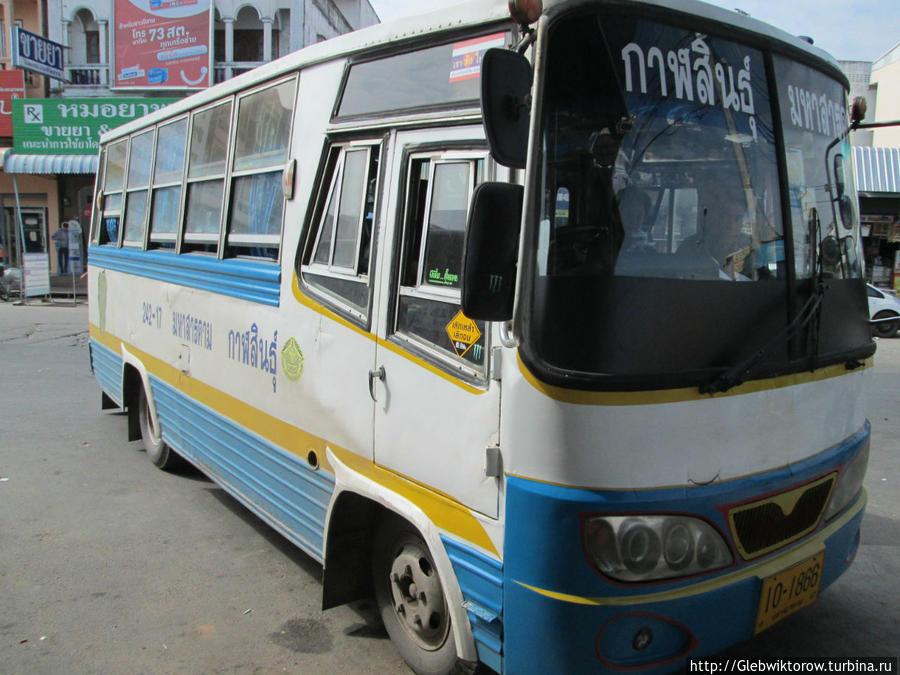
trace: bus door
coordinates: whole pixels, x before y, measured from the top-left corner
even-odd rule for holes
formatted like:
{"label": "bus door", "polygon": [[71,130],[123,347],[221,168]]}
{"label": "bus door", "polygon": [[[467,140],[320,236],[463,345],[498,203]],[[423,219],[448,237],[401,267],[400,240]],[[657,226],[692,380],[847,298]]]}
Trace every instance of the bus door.
{"label": "bus door", "polygon": [[369,376],[370,392],[375,401],[375,461],[382,466],[447,495],[479,512],[496,518],[498,511],[499,478],[487,475],[486,456],[495,456],[499,443],[500,381],[490,379],[489,324],[467,318],[460,310],[460,270],[468,204],[475,186],[488,178],[489,162],[481,127],[402,132],[393,137],[387,225],[388,255],[382,256],[382,311],[375,365]]}

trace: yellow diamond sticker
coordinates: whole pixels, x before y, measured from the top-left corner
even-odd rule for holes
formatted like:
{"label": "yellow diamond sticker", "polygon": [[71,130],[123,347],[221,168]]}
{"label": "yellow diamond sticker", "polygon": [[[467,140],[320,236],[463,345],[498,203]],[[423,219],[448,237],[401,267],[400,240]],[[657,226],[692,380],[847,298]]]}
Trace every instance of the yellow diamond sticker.
{"label": "yellow diamond sticker", "polygon": [[464,315],[461,309],[446,326],[446,330],[456,354],[461,358],[465,355],[480,338],[482,334],[477,325],[473,320]]}

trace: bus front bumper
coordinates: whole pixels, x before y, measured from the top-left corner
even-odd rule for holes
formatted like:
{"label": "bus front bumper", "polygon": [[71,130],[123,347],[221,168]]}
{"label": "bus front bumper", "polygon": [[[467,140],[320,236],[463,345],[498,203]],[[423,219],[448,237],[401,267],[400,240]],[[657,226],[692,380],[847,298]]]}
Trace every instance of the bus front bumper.
{"label": "bus front bumper", "polygon": [[653,584],[644,584],[627,594],[610,597],[589,597],[570,594],[515,578],[515,570],[507,570],[504,603],[504,644],[517,646],[503,655],[505,673],[637,671],[669,672],[682,666],[687,659],[712,655],[755,635],[763,580],[824,554],[819,593],[838,578],[851,564],[860,542],[860,527],[867,497],[863,491],[844,513],[800,543],[758,563],[731,570],[713,578],[667,590],[654,591]]}

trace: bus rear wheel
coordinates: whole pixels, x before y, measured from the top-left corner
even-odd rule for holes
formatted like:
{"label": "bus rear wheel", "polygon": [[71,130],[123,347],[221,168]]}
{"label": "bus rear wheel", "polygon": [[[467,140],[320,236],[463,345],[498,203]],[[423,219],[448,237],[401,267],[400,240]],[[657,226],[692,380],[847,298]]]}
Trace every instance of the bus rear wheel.
{"label": "bus rear wheel", "polygon": [[150,413],[148,400],[145,390],[141,389],[139,401],[139,424],[144,447],[148,457],[155,466],[167,471],[172,471],[183,466],[184,460],[163,441],[158,423],[155,423]]}
{"label": "bus rear wheel", "polygon": [[451,672],[457,660],[455,641],[453,637],[449,607],[437,570],[427,546],[419,534],[406,521],[390,518],[382,523],[375,536],[373,555],[373,579],[377,606],[386,630],[406,663],[419,675],[441,675]]}

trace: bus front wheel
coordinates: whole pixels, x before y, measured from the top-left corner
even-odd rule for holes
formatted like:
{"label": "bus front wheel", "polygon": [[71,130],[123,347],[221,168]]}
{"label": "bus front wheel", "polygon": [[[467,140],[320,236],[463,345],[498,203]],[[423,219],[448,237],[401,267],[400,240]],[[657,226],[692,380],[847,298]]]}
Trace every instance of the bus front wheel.
{"label": "bus front wheel", "polygon": [[145,391],[141,388],[139,403],[139,424],[144,447],[148,457],[156,467],[168,471],[174,470],[183,466],[183,460],[163,441],[158,422],[155,423],[150,413],[148,399]]}
{"label": "bus front wheel", "polygon": [[386,630],[407,664],[419,675],[434,675],[450,673],[457,659],[448,604],[437,570],[425,542],[410,524],[395,518],[389,518],[382,523],[375,537],[373,555],[373,579],[377,606]]}

